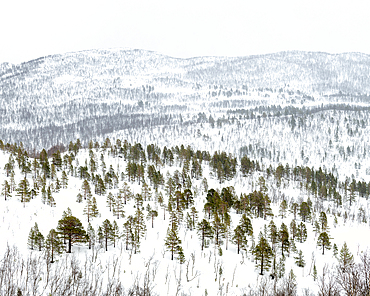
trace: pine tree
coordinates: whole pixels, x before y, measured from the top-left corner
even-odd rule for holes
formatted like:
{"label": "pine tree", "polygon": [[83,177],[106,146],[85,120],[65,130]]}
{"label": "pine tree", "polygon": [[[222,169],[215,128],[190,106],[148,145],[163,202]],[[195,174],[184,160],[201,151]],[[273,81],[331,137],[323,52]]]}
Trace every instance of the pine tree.
{"label": "pine tree", "polygon": [[350,251],[345,241],[344,244],[341,249],[339,253],[339,257],[338,259],[339,263],[339,267],[342,272],[344,272],[350,267],[354,265],[354,261],[353,256]]}
{"label": "pine tree", "polygon": [[196,223],[198,216],[198,212],[194,206],[191,209],[192,225],[192,229],[194,229],[196,225]]}
{"label": "pine tree", "polygon": [[113,245],[115,249],[117,239],[120,237],[119,230],[119,228],[117,223],[114,219],[112,227],[111,240],[113,241]]}
{"label": "pine tree", "polygon": [[297,234],[297,226],[295,220],[292,220],[290,224],[290,229],[291,239],[293,242],[296,238]]}
{"label": "pine tree", "polygon": [[302,220],[304,221],[302,222],[306,222],[306,218],[307,219],[310,217],[311,213],[310,207],[309,206],[307,202],[302,202],[300,206],[299,215],[300,215]]}
{"label": "pine tree", "polygon": [[45,241],[45,244],[46,256],[50,262],[50,263],[54,263],[54,259],[55,255],[61,254],[63,252],[64,246],[63,248],[63,243],[60,238],[58,233],[54,230],[56,229],[51,229],[49,232]]}
{"label": "pine tree", "polygon": [[162,206],[163,210],[163,217],[165,221],[166,206],[164,202],[163,196],[161,192],[160,192],[158,196],[158,202],[161,208]]}
{"label": "pine tree", "polygon": [[124,230],[123,231],[123,235],[122,235],[125,241],[126,246],[126,250],[128,250],[129,245],[131,245],[133,251],[134,239],[134,217],[130,215],[131,216],[128,216],[126,221],[123,226]]}
{"label": "pine tree", "polygon": [[124,210],[124,206],[122,201],[122,197],[121,193],[118,193],[117,197],[114,204],[113,210],[113,214],[119,219],[120,217],[123,218],[124,216],[125,211]]}
{"label": "pine tree", "polygon": [[167,234],[165,240],[165,245],[167,249],[171,252],[171,260],[173,260],[174,256],[174,254],[178,254],[181,247],[181,241],[178,236],[177,229],[172,227],[169,227],[167,231]]}
{"label": "pine tree", "polygon": [[126,204],[130,199],[132,195],[131,190],[130,192],[130,188],[126,182],[124,182],[123,187],[120,191],[124,200],[124,204]]}
{"label": "pine tree", "polygon": [[80,220],[72,215],[72,214],[69,208],[68,212],[64,212],[63,215],[62,219],[59,220],[57,230],[62,234],[64,239],[68,240],[68,248],[67,253],[71,253],[71,248],[74,242],[85,242],[86,240],[86,232],[84,229]]}
{"label": "pine tree", "polygon": [[319,220],[321,232],[328,232],[329,229],[328,224],[327,217],[325,212],[321,212],[319,216]]}
{"label": "pine tree", "polygon": [[239,224],[243,230],[246,235],[251,236],[253,235],[253,228],[251,220],[245,215],[247,214],[243,214],[239,223]]}
{"label": "pine tree", "polygon": [[56,178],[55,185],[55,193],[56,191],[58,194],[59,190],[60,192],[61,186],[60,182],[58,178]]}
{"label": "pine tree", "polygon": [[1,192],[2,196],[4,196],[6,202],[7,198],[9,198],[11,195],[10,190],[10,186],[7,180],[5,180],[3,184],[2,190]]}
{"label": "pine tree", "polygon": [[213,219],[212,224],[215,240],[215,244],[219,247],[222,243],[225,236],[225,227],[223,223],[221,221],[217,212],[215,212],[214,215]]}
{"label": "pine tree", "polygon": [[299,267],[304,267],[305,265],[305,263],[302,250],[300,250],[297,255],[298,256],[294,257],[295,261],[295,264]]}
{"label": "pine tree", "polygon": [[154,218],[158,216],[158,212],[155,210],[150,209],[148,212],[147,218],[148,220],[151,219],[152,228],[154,228]]}
{"label": "pine tree", "polygon": [[247,242],[246,234],[242,227],[239,224],[234,230],[234,235],[232,236],[232,240],[237,246],[237,251],[238,255],[240,253],[240,249],[246,250],[248,241]]}
{"label": "pine tree", "polygon": [[307,229],[304,223],[302,221],[297,227],[297,232],[296,236],[297,240],[301,243],[305,242],[307,238]]}
{"label": "pine tree", "polygon": [[274,247],[277,242],[278,238],[278,231],[276,226],[273,220],[271,220],[268,226],[269,231],[268,232],[268,238],[270,239],[272,247],[272,249],[276,248]]}
{"label": "pine tree", "polygon": [[62,188],[66,189],[68,185],[68,178],[66,173],[63,169],[62,173],[62,177],[61,182]]}
{"label": "pine tree", "polygon": [[82,189],[83,195],[84,200],[86,200],[88,196],[91,196],[91,190],[89,182],[86,180],[84,180],[82,185]]}
{"label": "pine tree", "polygon": [[321,247],[322,247],[322,253],[324,256],[324,251],[325,249],[329,250],[331,247],[330,239],[328,234],[326,232],[322,232],[319,236],[318,238],[317,245]]}
{"label": "pine tree", "polygon": [[280,205],[279,211],[279,215],[280,215],[282,219],[286,217],[287,207],[288,209],[287,201],[285,200],[283,200]]}
{"label": "pine tree", "polygon": [[111,242],[113,237],[113,227],[111,223],[107,218],[105,221],[104,219],[102,226],[100,227],[99,228],[98,234],[99,238],[100,241],[104,241],[105,250],[108,251],[108,242]]}
{"label": "pine tree", "polygon": [[143,182],[141,190],[141,194],[144,200],[145,201],[150,200],[152,195],[151,190],[151,188],[144,182]]}
{"label": "pine tree", "polygon": [[272,250],[267,241],[264,237],[260,231],[259,237],[259,241],[255,246],[252,252],[255,257],[256,261],[256,267],[261,269],[260,270],[260,275],[263,275],[263,272],[268,270],[271,266],[271,262],[273,255],[273,254]]}
{"label": "pine tree", "polygon": [[97,202],[95,196],[93,196],[91,200],[91,216],[92,218],[96,218],[99,217],[99,211],[97,206]]}
{"label": "pine tree", "polygon": [[22,179],[19,184],[17,189],[16,189],[18,197],[19,196],[20,196],[20,200],[23,204],[25,208],[25,202],[29,202],[30,198],[30,192],[29,183],[27,179]]}
{"label": "pine tree", "polygon": [[202,243],[201,244],[201,250],[203,251],[205,244],[206,246],[205,241],[208,237],[210,240],[213,236],[213,230],[209,222],[205,219],[202,220],[202,221],[198,223],[197,230],[197,232],[199,236]]}
{"label": "pine tree", "polygon": [[95,245],[96,236],[94,228],[92,227],[90,223],[88,223],[87,234],[87,238],[89,246],[89,249],[93,248]]}
{"label": "pine tree", "polygon": [[78,193],[77,195],[76,202],[78,203],[82,203],[83,197],[81,193]]}
{"label": "pine tree", "polygon": [[28,247],[32,250],[37,249],[40,251],[41,251],[44,245],[44,237],[40,231],[39,230],[38,225],[39,224],[35,223],[34,227],[31,228],[28,238]]}
{"label": "pine tree", "polygon": [[279,231],[279,237],[280,247],[282,254],[283,258],[284,256],[284,251],[288,252],[289,250],[290,243],[289,240],[289,234],[287,226],[283,223],[282,224]]}
{"label": "pine tree", "polygon": [[51,189],[52,188],[48,187],[47,192],[47,205],[49,205],[51,207],[55,207],[56,205],[56,203],[54,197],[52,196]]}
{"label": "pine tree", "polygon": [[144,218],[144,215],[141,209],[142,204],[142,200],[141,195],[136,195],[137,201],[137,207],[134,219],[134,226],[133,230],[134,234],[134,251],[135,255],[139,250],[141,242],[142,237],[144,237],[146,230],[146,226]]}
{"label": "pine tree", "polygon": [[107,201],[107,207],[109,207],[109,211],[112,211],[112,207],[113,209],[115,205],[115,200],[113,194],[110,192],[109,191],[107,198],[106,203]]}

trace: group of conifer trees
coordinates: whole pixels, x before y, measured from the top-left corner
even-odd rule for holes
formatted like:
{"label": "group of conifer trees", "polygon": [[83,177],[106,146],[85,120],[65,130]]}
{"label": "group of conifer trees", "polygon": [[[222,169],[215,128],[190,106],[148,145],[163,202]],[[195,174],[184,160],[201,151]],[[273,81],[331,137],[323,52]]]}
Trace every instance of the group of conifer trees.
{"label": "group of conifer trees", "polygon": [[[152,197],[163,211],[163,219],[169,218],[169,224],[164,244],[174,260],[175,255],[182,264],[185,259],[179,236],[179,230],[183,224],[191,231],[197,231],[202,251],[212,243],[220,250],[222,244],[227,250],[229,242],[235,244],[237,252],[250,252],[262,274],[272,267],[273,274],[277,276],[284,274],[284,258],[292,252],[296,254],[296,264],[302,268],[305,264],[302,251],[296,249],[295,243],[304,243],[307,237],[306,223],[311,221],[318,237],[317,242],[323,253],[331,247],[329,231],[325,212],[321,211],[317,222],[312,216],[313,208],[310,200],[289,204],[284,199],[280,205],[279,215],[285,219],[288,209],[295,215],[289,226],[281,223],[279,230],[272,219],[271,200],[263,176],[258,179],[258,189],[248,194],[243,193],[237,196],[232,186],[225,187],[220,190],[208,189],[207,178],[202,179],[203,192],[207,202],[203,205],[204,218],[199,220],[194,200],[200,193],[193,191],[192,180],[200,180],[202,176],[202,165],[207,162],[216,179],[221,183],[236,176],[238,163],[233,155],[216,151],[212,157],[208,151],[194,151],[189,145],[186,149],[183,145],[170,148],[164,147],[162,151],[157,145],[147,145],[146,152],[140,144],[131,145],[126,141],[117,140],[113,145],[108,138],[101,146],[91,141],[88,145],[88,157],[84,164],[80,164],[77,155],[82,147],[81,141],[70,143],[67,153],[62,156],[59,150],[49,153],[44,149],[32,159],[22,145],[13,145],[0,143],[0,148],[11,153],[4,169],[7,179],[3,183],[2,194],[6,200],[11,198],[14,191],[19,197],[20,201],[24,204],[41,193],[41,200],[52,207],[56,204],[52,194],[68,187],[68,179],[72,177],[81,179],[82,185],[75,202],[85,203],[83,212],[89,224],[85,232],[80,220],[72,215],[70,210],[64,213],[55,230],[51,229],[46,238],[40,233],[37,223],[31,229],[28,241],[29,248],[35,250],[45,250],[51,261],[63,250],[70,252],[74,242],[88,243],[89,248],[95,248],[97,243],[107,251],[110,244],[115,247],[118,239],[123,239],[126,249],[134,253],[138,253],[147,229],[145,220],[150,220],[153,229],[155,217],[159,216],[160,210],[150,208]],[[355,193],[368,194],[367,185],[355,181],[340,183],[331,173],[302,167],[292,167],[279,165],[275,170],[270,166],[266,171],[266,176],[274,178],[278,187],[291,180],[301,182],[302,186],[317,199],[335,201],[338,207],[342,202],[340,191],[346,196],[349,191],[349,197],[343,200],[353,204]],[[106,196],[106,205],[117,220],[112,222],[107,219],[95,230],[89,222],[100,215],[96,199],[92,192],[99,196]],[[240,163],[240,171],[244,177],[261,168],[257,161],[251,161],[247,156],[243,156]],[[106,152],[113,157],[124,158],[127,164],[125,172],[120,172],[119,165],[116,170],[111,166],[107,169],[104,156]],[[252,223],[252,218],[271,219],[255,241]],[[172,166],[176,163],[181,168],[165,178],[159,169],[166,165]],[[135,213],[126,217],[124,208],[130,200],[135,206]],[[16,185],[14,179],[16,162],[24,178]],[[142,192],[133,194],[129,186],[133,181],[142,186]],[[232,228],[231,211],[239,215],[240,221]],[[119,218],[123,220],[121,230],[117,222]],[[28,183],[31,177],[34,187]],[[302,221],[296,220],[297,214]],[[164,189],[164,196],[159,189]],[[99,159],[97,152],[101,152]]]}

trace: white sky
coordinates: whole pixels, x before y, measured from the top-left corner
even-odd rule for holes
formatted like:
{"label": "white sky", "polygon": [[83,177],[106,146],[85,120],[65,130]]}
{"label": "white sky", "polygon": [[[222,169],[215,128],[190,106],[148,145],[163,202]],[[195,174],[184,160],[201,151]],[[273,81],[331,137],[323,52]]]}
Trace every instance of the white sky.
{"label": "white sky", "polygon": [[0,62],[18,63],[46,55],[87,49],[125,47],[147,49],[177,57],[188,57],[206,55],[217,55],[238,56],[292,50],[322,51],[332,53],[356,51],[370,54],[370,1],[352,0],[348,1],[338,0],[225,0],[221,1],[195,0],[107,0],[101,1],[87,0],[2,0],[0,4]]}

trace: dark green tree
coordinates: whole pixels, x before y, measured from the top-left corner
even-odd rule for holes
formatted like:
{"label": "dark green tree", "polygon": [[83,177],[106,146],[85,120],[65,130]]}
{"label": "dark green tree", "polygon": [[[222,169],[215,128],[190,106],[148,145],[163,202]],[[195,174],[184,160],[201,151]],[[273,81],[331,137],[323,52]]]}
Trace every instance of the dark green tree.
{"label": "dark green tree", "polygon": [[207,238],[210,239],[213,237],[213,231],[212,227],[209,222],[205,219],[202,220],[202,221],[198,223],[197,228],[197,232],[200,238],[201,242],[201,250],[203,251],[205,244]]}
{"label": "dark green tree", "polygon": [[307,238],[307,229],[304,223],[302,222],[298,225],[297,226],[297,231],[296,236],[297,240],[301,243],[305,242]]}
{"label": "dark green tree", "polygon": [[59,220],[58,223],[57,231],[62,234],[63,238],[68,241],[68,246],[67,253],[71,253],[71,248],[74,243],[79,242],[85,242],[87,236],[82,224],[80,220],[72,215],[73,214],[69,211],[68,213],[64,212],[62,219]]}
{"label": "dark green tree", "polygon": [[300,250],[297,255],[298,256],[294,257],[295,261],[295,264],[299,267],[303,267],[305,266],[305,262],[302,250]]}
{"label": "dark green tree", "polygon": [[17,194],[20,198],[20,200],[23,204],[25,208],[25,202],[29,202],[30,198],[30,194],[31,192],[29,183],[27,179],[22,179],[19,184],[17,190],[16,188]]}
{"label": "dark green tree", "polygon": [[104,220],[101,226],[100,228],[99,226],[98,236],[100,241],[104,242],[105,250],[108,251],[108,243],[112,241],[113,239],[113,227],[111,223],[107,218],[106,220]]}
{"label": "dark green tree", "polygon": [[322,253],[324,256],[324,251],[325,249],[329,250],[331,247],[330,239],[329,235],[325,232],[322,232],[319,236],[318,238],[317,245],[318,246],[322,247]]}
{"label": "dark green tree", "polygon": [[54,263],[55,254],[56,255],[58,255],[62,253],[64,248],[63,243],[58,233],[55,229],[51,229],[48,234],[45,241],[45,246],[46,256],[49,261],[50,259],[50,263]]}
{"label": "dark green tree", "polygon": [[280,247],[282,256],[284,257],[284,251],[287,252],[289,251],[290,242],[289,239],[289,234],[287,226],[283,223],[282,223],[278,234],[279,236]]}
{"label": "dark green tree", "polygon": [[167,231],[167,234],[165,240],[165,245],[168,251],[169,250],[171,253],[171,260],[173,260],[174,256],[174,254],[179,254],[180,249],[182,251],[181,245],[181,241],[178,236],[177,229],[170,226]]}
{"label": "dark green tree", "polygon": [[265,238],[261,232],[260,231],[258,243],[255,246],[252,252],[256,260],[256,267],[261,269],[260,270],[260,275],[263,275],[263,272],[268,270],[271,266],[271,261],[273,256],[273,252],[270,246]]}

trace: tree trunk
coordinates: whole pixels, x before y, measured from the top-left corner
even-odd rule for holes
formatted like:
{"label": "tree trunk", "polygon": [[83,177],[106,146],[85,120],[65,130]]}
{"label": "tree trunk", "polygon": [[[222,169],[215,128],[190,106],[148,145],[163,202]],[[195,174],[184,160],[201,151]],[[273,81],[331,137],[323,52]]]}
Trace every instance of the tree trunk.
{"label": "tree trunk", "polygon": [[68,252],[66,253],[71,253],[72,239],[70,239],[72,238],[68,239]]}

